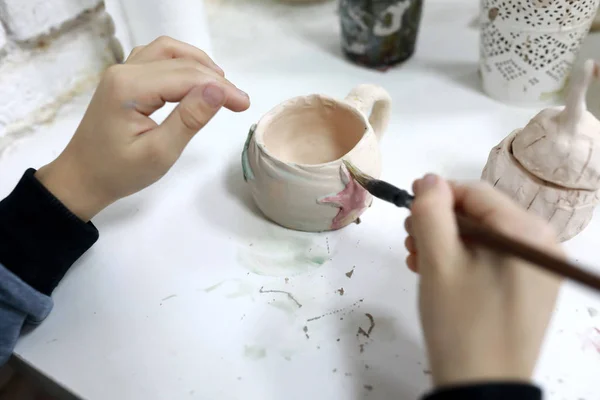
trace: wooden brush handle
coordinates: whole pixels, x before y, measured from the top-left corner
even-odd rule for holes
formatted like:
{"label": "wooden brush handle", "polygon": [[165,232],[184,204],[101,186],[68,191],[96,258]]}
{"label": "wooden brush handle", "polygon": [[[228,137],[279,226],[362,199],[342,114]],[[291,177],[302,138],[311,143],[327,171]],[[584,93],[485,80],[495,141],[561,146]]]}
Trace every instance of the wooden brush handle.
{"label": "wooden brush handle", "polygon": [[504,235],[498,232],[462,215],[457,214],[456,217],[460,234],[468,237],[478,243],[486,245],[490,249],[516,256],[551,272],[573,280],[592,288],[600,291],[600,276],[587,271],[576,265]]}

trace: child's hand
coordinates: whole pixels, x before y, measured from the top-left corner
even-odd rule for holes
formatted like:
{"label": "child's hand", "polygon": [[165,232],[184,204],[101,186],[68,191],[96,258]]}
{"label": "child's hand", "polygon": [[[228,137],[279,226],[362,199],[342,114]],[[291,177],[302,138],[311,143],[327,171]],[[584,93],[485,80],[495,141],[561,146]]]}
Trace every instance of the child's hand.
{"label": "child's hand", "polygon": [[[204,127],[222,106],[237,112],[246,110],[249,106],[249,97],[224,78],[224,72],[202,51],[190,45],[163,36],[148,45],[135,48],[125,63],[108,68],[96,91],[85,115],[73,138],[58,158],[38,171],[35,176],[68,208],[86,222],[112,202],[141,190],[155,182],[168,171],[197,132]],[[163,106],[167,101],[180,103],[161,125],[157,125],[149,116]]]}
{"label": "child's hand", "polygon": [[408,236],[406,246],[410,254],[407,260],[408,267],[420,274],[420,311],[434,383],[439,386],[467,383],[475,381],[506,380],[528,381],[531,377],[545,332],[553,310],[560,282],[559,278],[517,259],[464,243],[459,236],[453,213],[456,209],[508,235],[559,255],[564,255],[549,224],[526,211],[487,184],[478,184],[470,186],[450,185],[439,178],[430,175],[414,184],[416,198],[406,225]]}

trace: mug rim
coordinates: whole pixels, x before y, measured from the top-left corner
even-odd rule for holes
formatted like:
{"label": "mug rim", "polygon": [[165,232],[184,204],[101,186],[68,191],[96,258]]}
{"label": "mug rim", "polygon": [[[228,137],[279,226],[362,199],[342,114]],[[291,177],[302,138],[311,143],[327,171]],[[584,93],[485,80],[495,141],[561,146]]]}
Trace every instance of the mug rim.
{"label": "mug rim", "polygon": [[[319,94],[311,94],[292,97],[278,104],[272,108],[260,118],[256,124],[254,134],[254,141],[259,150],[265,155],[274,161],[286,165],[292,165],[307,168],[312,168],[325,167],[339,163],[359,145],[365,138],[369,132],[373,132],[373,128],[365,115],[353,105],[343,100],[339,100],[327,95]],[[284,108],[288,104],[302,99],[315,98],[314,97],[334,102],[338,106],[345,108],[350,111],[364,123],[366,130],[358,142],[345,154],[341,157],[324,163],[312,164],[288,162],[282,160],[278,157],[272,154],[268,149],[263,140],[264,130],[260,130],[261,126],[268,122]]]}

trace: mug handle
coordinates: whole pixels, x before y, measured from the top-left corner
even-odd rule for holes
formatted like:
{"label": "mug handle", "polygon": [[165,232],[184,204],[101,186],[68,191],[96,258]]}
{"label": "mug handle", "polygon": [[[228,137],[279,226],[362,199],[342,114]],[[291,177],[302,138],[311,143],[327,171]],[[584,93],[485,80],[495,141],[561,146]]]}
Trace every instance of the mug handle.
{"label": "mug handle", "polygon": [[356,108],[362,113],[367,116],[378,140],[380,140],[388,126],[391,113],[391,97],[387,91],[380,86],[369,84],[363,84],[354,88],[347,96],[345,101]]}

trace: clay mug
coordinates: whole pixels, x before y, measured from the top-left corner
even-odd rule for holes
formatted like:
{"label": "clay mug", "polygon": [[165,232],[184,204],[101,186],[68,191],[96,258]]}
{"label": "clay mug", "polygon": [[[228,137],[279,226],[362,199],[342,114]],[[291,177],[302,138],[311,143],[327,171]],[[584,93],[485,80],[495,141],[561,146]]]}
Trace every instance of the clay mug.
{"label": "clay mug", "polygon": [[244,178],[250,188],[254,201],[266,217],[280,225],[295,230],[314,232],[337,230],[353,222],[359,222],[358,218],[371,203],[372,197],[351,178],[341,159],[348,160],[370,176],[379,177],[381,172],[381,157],[379,142],[388,125],[391,108],[391,97],[383,88],[372,85],[360,85],[351,91],[344,101],[317,94],[293,98],[278,105],[265,115],[250,129],[242,155],[242,163]]}

